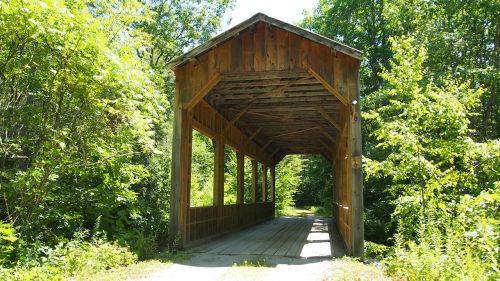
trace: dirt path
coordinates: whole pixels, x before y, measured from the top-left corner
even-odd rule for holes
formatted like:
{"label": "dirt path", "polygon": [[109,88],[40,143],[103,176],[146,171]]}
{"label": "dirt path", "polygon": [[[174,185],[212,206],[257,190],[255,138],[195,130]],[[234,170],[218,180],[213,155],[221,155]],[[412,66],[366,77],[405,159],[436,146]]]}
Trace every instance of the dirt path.
{"label": "dirt path", "polygon": [[301,280],[299,281],[317,280],[391,280],[383,274],[383,270],[372,265],[366,265],[355,261],[344,259],[307,259],[270,256],[223,255],[207,254],[197,254],[192,257],[184,261],[175,263],[167,268],[153,272],[148,275],[136,280],[146,280],[150,281],[165,280],[180,280],[184,281],[197,280],[209,281],[230,280],[270,280],[274,281],[279,280]]}

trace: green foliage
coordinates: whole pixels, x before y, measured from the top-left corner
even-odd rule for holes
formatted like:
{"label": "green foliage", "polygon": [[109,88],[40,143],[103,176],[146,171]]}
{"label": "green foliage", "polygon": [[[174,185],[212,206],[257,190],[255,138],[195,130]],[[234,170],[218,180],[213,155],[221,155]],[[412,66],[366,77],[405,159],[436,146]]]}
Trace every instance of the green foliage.
{"label": "green foliage", "polygon": [[[428,280],[494,280],[499,277],[498,266],[498,234],[493,234],[491,230],[483,229],[488,233],[479,239],[475,237],[468,235],[454,229],[450,229],[444,235],[441,229],[429,224],[428,229],[419,234],[419,242],[411,241],[404,241],[398,234],[396,237],[395,255],[389,257],[386,262],[388,266],[389,273],[408,280],[420,280],[424,278]],[[484,247],[493,254],[496,250],[496,256],[489,256]],[[498,222],[495,230],[498,232]]]}
{"label": "green foliage", "polygon": [[236,152],[232,149],[228,147],[225,147],[224,154],[224,205],[236,204],[237,200],[236,195],[237,197],[237,159]]}
{"label": "green foliage", "polygon": [[[416,44],[426,46],[428,55],[423,64],[426,69],[423,80],[432,79],[435,86],[446,88],[451,83],[457,87],[466,83],[456,81],[470,81],[469,87],[472,91],[482,88],[482,94],[476,107],[469,112],[470,127],[474,130],[467,135],[472,139],[487,142],[488,139],[498,139],[500,114],[498,99],[498,47],[498,16],[500,12],[497,1],[488,0],[472,1],[419,1],[339,0],[321,0],[312,14],[307,15],[301,25],[316,32],[358,48],[364,51],[360,74],[363,111],[375,110],[378,103],[370,102],[371,96],[387,83],[379,74],[383,69],[392,70],[389,62],[393,55],[389,38],[412,35]],[[390,219],[395,207],[399,205],[397,201],[416,202],[410,198],[403,198],[385,187],[392,179],[384,177],[370,177],[364,180],[365,239],[382,243],[390,243],[390,239],[397,227]],[[372,132],[378,128],[378,123],[366,119],[362,121],[363,145],[363,154],[370,159],[384,159],[394,152],[390,149],[382,149],[376,145],[380,142]],[[387,99],[392,98],[386,94]]]}
{"label": "green foliage", "polygon": [[247,156],[245,156],[244,159],[244,202],[247,203],[252,203],[252,163],[251,159]]}
{"label": "green foliage", "polygon": [[385,245],[369,241],[365,241],[364,244],[364,251],[365,257],[380,260],[384,259],[390,251],[390,247],[389,247]]}
{"label": "green foliage", "polygon": [[274,267],[277,265],[265,259],[260,260],[256,259],[254,259],[248,260],[246,259],[234,264],[233,267],[260,267],[258,268],[265,267]]}
{"label": "green foliage", "polygon": [[[316,215],[326,217],[331,217],[333,212],[331,204],[327,204],[326,206],[312,206],[308,208],[307,209],[312,212]],[[326,197],[321,198],[326,201],[327,198],[330,198],[331,200],[331,197]]]}
{"label": "green foliage", "polygon": [[190,206],[213,206],[213,201],[214,180],[215,174],[215,145],[213,140],[193,129],[192,138],[192,152],[191,181]]}
{"label": "green foliage", "polygon": [[[1,223],[0,258],[2,264],[20,264],[24,267],[30,261],[39,261],[45,250],[57,248],[60,243],[66,244],[78,229],[92,230],[93,235],[105,231],[107,238],[128,245],[143,258],[153,255],[167,240],[170,181],[170,144],[173,90],[173,76],[165,66],[166,61],[186,48],[207,39],[219,26],[222,14],[230,6],[231,1],[149,1],[125,0],[83,1],[79,0],[63,1],[46,0],[38,1],[0,1],[0,129],[3,133],[0,137],[0,219]],[[33,268],[33,276],[51,271],[48,267]],[[12,242],[14,228],[19,241]],[[170,29],[176,32],[162,32]]]}
{"label": "green foliage", "polygon": [[0,112],[0,128],[5,134],[0,145],[2,153],[0,184],[4,195],[2,215],[19,228],[20,235],[29,240],[42,239],[55,241],[58,235],[69,237],[75,228],[92,225],[98,216],[102,217],[101,226],[105,229],[125,227],[137,211],[137,193],[133,186],[149,176],[145,166],[134,162],[135,155],[155,153],[151,121],[159,115],[147,67],[135,57],[135,48],[144,43],[145,34],[129,28],[132,19],[140,18],[141,14],[133,12],[141,7],[137,1],[124,2],[125,14],[101,1],[92,12],[84,2],[78,1],[67,7],[60,1],[11,1],[1,3],[0,32],[4,43],[0,47],[0,59],[3,63],[0,72],[1,82],[0,107],[6,108]]}
{"label": "green foliage", "polygon": [[455,78],[442,79],[442,85],[436,85],[424,65],[427,58],[426,49],[411,38],[404,37],[392,40],[394,57],[391,61],[391,71],[386,70],[380,75],[388,82],[383,88],[368,99],[369,105],[375,109],[364,114],[366,119],[377,124],[377,129],[373,133],[379,142],[377,148],[392,152],[381,161],[369,160],[365,170],[368,177],[383,177],[391,179],[387,187],[397,198],[392,218],[398,229],[395,254],[388,261],[392,273],[410,279],[478,279],[498,275],[499,240],[498,199],[500,142],[475,143],[469,136],[474,132],[469,128],[471,112],[478,103],[482,90],[472,90],[468,82],[459,83]]}
{"label": "green foliage", "polygon": [[0,220],[0,265],[8,264],[15,249],[16,241],[18,241],[18,237],[16,236],[14,228],[11,225]]}
{"label": "green foliage", "polygon": [[257,163],[257,170],[256,177],[257,181],[256,192],[256,202],[263,202],[265,198],[262,198],[262,190],[263,184],[262,180],[263,174],[262,163],[258,162]]}
{"label": "green foliage", "polygon": [[113,268],[132,264],[137,261],[137,256],[127,248],[114,243],[107,242],[101,239],[94,239],[89,242],[85,242],[80,239],[85,237],[85,234],[67,243],[61,243],[53,248],[47,247],[41,247],[37,250],[43,251],[43,257],[38,263],[34,264],[33,260],[29,259],[29,263],[19,265],[13,268],[0,268],[0,279],[5,280],[62,280],[82,273],[89,274],[100,272]]}
{"label": "green foliage", "polygon": [[298,188],[300,179],[299,174],[302,169],[302,161],[300,157],[296,155],[287,155],[276,167],[276,177],[275,206],[277,214],[280,215],[287,209],[294,205],[293,196],[297,189]]}
{"label": "green foliage", "polygon": [[304,206],[320,205],[331,210],[332,206],[333,190],[332,172],[331,165],[322,155],[304,155],[302,163],[303,167],[299,177],[301,178],[299,187],[297,191],[294,195],[294,200],[297,206],[303,207]]}
{"label": "green foliage", "polygon": [[272,178],[271,171],[269,167],[267,167],[265,172],[266,174],[266,196],[265,201],[270,202],[273,200],[273,198],[272,200],[273,195],[271,191]]}

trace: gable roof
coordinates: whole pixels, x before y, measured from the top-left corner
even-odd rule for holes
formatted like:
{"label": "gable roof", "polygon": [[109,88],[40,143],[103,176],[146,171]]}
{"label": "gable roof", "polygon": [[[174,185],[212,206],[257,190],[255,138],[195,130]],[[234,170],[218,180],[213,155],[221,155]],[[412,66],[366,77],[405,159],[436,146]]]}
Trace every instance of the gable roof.
{"label": "gable roof", "polygon": [[171,60],[171,61],[167,63],[167,67],[172,69],[184,64],[191,59],[219,45],[237,35],[242,31],[250,27],[257,22],[264,22],[310,40],[319,44],[321,44],[359,60],[361,59],[362,51],[356,49],[347,45],[302,28],[292,25],[268,16],[262,13],[257,13],[257,14],[226,31],[214,37],[210,40]]}

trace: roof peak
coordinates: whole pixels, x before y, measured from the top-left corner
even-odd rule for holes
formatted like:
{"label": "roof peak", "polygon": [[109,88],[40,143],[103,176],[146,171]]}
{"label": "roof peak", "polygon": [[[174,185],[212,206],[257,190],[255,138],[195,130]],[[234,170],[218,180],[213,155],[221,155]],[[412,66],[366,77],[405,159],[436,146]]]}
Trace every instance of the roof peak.
{"label": "roof peak", "polygon": [[174,68],[184,64],[192,58],[197,56],[206,52],[239,34],[240,32],[259,22],[264,22],[282,29],[286,31],[291,32],[312,41],[329,47],[359,60],[361,59],[362,51],[356,49],[337,41],[326,37],[305,29],[282,21],[271,17],[263,13],[259,12],[246,20],[225,31],[220,33],[204,43],[175,58],[166,64],[168,68]]}

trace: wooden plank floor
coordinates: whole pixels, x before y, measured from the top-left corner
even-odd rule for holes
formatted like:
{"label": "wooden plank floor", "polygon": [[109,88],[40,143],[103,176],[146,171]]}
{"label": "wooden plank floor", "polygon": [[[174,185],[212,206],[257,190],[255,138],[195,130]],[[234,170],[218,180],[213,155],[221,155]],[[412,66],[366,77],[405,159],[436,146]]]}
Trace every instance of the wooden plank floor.
{"label": "wooden plank floor", "polygon": [[190,252],[231,255],[259,255],[310,258],[316,258],[339,257],[345,254],[339,235],[329,225],[331,219],[327,218],[317,217],[309,216],[311,217],[280,217],[241,231],[227,235],[221,238],[190,249]]}

